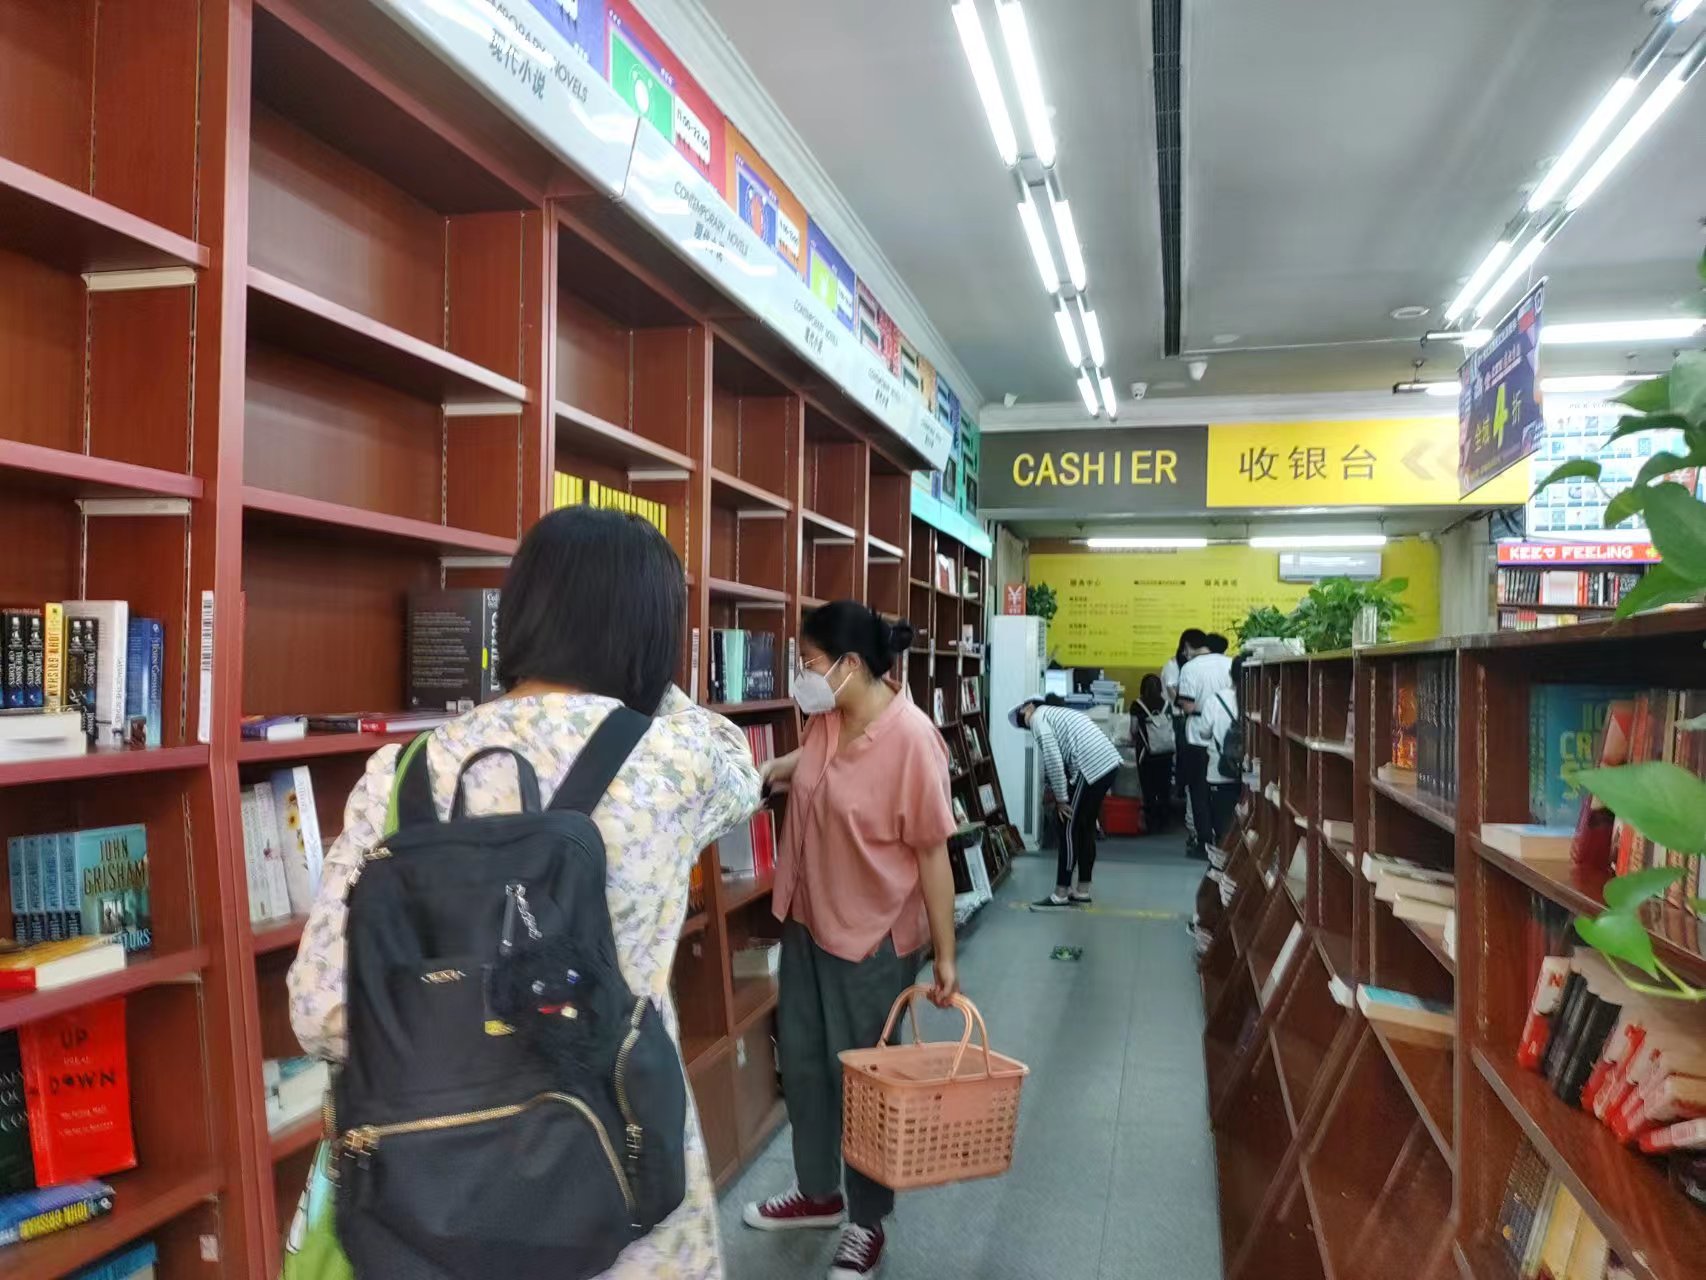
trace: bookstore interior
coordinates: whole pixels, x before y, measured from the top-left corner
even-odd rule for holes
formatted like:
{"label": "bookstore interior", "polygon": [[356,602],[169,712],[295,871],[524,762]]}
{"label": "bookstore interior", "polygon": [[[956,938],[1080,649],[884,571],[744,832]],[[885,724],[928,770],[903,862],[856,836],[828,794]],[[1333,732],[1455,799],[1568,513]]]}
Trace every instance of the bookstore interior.
{"label": "bookstore interior", "polygon": [[[1257,315],[1181,318],[1179,183],[1161,183],[1162,246],[1136,265],[1085,262],[1127,231],[1093,195],[1073,218],[1052,131],[1084,116],[1042,102],[1056,59],[1034,57],[1016,0],[922,5],[954,93],[956,159],[942,181],[994,183],[1007,268],[963,300],[945,262],[929,299],[942,333],[898,273],[830,182],[862,144],[828,126],[821,167],[756,80],[800,103],[800,64],[745,0],[0,0],[0,823],[11,939],[0,940],[0,1275],[19,1280],[274,1276],[322,1137],[330,1074],[295,1041],[286,986],[326,856],[369,757],[504,694],[497,610],[509,558],[534,522],[564,506],[626,511],[667,537],[687,576],[678,687],[740,728],[759,764],[797,749],[805,723],[793,696],[804,617],[845,598],[916,628],[890,679],[939,729],[948,762],[956,925],[969,926],[1052,840],[1038,755],[1007,709],[1052,693],[1109,734],[1123,761],[1101,814],[1107,837],[1142,835],[1140,699],[1195,628],[1233,654],[1240,798],[1197,899],[1202,1051],[1225,1277],[1683,1280],[1706,1275],[1706,678],[1705,114],[1687,83],[1706,60],[1706,9],[1696,0],[1627,4],[1604,44],[1639,26],[1630,63],[1564,151],[1449,226],[1482,237],[1454,278],[1404,261],[1394,284],[1358,283],[1385,326],[1367,343],[1297,318],[1294,280],[1267,274],[1315,382],[1276,375]],[[746,819],[699,855],[672,970],[681,1054],[719,1188],[749,1168],[786,1122],[776,1051],[781,803]],[[1179,90],[1177,0],[1156,0],[1155,97]],[[1145,164],[1180,165],[1179,119],[1159,110]],[[1204,219],[1195,253],[1219,253],[1250,224]],[[1012,312],[1013,342],[988,340],[989,310]],[[1631,196],[1611,174],[1623,160],[1648,183]],[[1552,111],[1586,110],[1559,75]],[[814,13],[812,39],[850,30]]]}

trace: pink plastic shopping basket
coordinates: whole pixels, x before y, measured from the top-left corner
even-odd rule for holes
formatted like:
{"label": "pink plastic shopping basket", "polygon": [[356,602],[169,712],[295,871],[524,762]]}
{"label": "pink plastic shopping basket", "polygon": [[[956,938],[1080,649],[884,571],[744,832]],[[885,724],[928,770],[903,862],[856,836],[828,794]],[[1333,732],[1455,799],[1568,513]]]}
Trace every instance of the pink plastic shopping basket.
{"label": "pink plastic shopping basket", "polygon": [[[921,1042],[915,1003],[929,988],[914,985],[896,1000],[877,1048],[841,1052],[844,1089],[843,1152],[846,1163],[888,1188],[903,1190],[1004,1174],[1012,1163],[1021,1088],[1029,1067],[990,1049],[987,1028],[974,1003],[960,996],[953,1002],[965,1017],[965,1030],[958,1042]],[[914,1044],[887,1045],[903,1004],[911,1013]],[[981,1049],[972,1043],[974,1024],[983,1041]]]}

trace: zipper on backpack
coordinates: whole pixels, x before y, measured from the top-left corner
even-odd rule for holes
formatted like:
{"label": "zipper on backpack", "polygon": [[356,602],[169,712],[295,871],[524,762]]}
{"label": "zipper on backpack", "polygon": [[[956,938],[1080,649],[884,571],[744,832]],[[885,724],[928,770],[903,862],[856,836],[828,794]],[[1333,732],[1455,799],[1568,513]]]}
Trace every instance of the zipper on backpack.
{"label": "zipper on backpack", "polygon": [[544,1092],[523,1103],[381,1125],[358,1126],[346,1132],[339,1141],[343,1151],[364,1163],[386,1138],[431,1132],[445,1131],[511,1118],[546,1102],[568,1105],[579,1113],[593,1128],[631,1215],[635,1212],[637,1202],[629,1179],[624,1170],[606,1128],[585,1102],[571,1095],[558,1092]]}
{"label": "zipper on backpack", "polygon": [[636,1002],[629,1021],[629,1030],[619,1050],[616,1060],[614,1082],[618,1103],[624,1119],[628,1154],[631,1161],[637,1162],[641,1154],[643,1142],[643,1131],[632,1111],[626,1092],[626,1074],[629,1057],[641,1033],[640,1026],[647,1001],[641,996]]}

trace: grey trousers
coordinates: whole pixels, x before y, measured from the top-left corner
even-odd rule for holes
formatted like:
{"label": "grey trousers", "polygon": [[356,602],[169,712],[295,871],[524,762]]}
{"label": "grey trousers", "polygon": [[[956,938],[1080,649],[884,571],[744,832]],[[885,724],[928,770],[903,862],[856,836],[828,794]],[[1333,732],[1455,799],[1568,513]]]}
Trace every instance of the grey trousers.
{"label": "grey trousers", "polygon": [[872,957],[853,963],[822,950],[802,923],[789,919],[782,928],[778,1008],[779,1063],[792,1136],[796,1175],[802,1193],[815,1199],[833,1196],[844,1184],[850,1222],[873,1228],[894,1210],[894,1192],[842,1164],[842,1069],[837,1055],[843,1050],[875,1047],[893,1002],[914,980],[919,968],[919,956],[897,956],[889,938]]}

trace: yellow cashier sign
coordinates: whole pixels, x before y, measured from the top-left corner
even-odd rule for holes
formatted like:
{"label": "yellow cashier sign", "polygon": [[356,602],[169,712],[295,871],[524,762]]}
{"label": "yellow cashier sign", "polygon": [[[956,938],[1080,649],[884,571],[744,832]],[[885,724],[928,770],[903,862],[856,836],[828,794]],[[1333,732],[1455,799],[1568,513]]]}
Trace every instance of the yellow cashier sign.
{"label": "yellow cashier sign", "polygon": [[1518,465],[1464,499],[1460,496],[1458,478],[1458,427],[1454,418],[1434,418],[1266,423],[1226,423],[1209,425],[1207,503],[1210,508],[1439,506],[1468,505],[1477,507],[1522,505],[1529,493],[1527,466]]}

